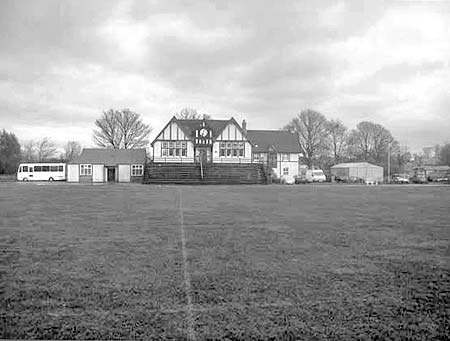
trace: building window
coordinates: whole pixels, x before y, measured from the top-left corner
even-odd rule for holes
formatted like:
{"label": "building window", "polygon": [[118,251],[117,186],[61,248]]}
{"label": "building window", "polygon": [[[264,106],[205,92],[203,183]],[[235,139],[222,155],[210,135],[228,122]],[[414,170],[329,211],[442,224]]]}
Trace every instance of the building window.
{"label": "building window", "polygon": [[92,165],[90,164],[81,164],[80,167],[80,175],[85,175],[87,176],[92,175]]}
{"label": "building window", "polygon": [[284,167],[283,170],[283,175],[289,175],[289,167]]}
{"label": "building window", "polygon": [[186,157],[187,155],[187,142],[185,141],[174,141],[166,142],[168,141],[163,141],[162,143],[161,156],[165,157],[169,156],[170,157]]}
{"label": "building window", "polygon": [[239,148],[239,155],[240,157],[244,157],[245,146],[244,142],[239,142],[238,146]]}
{"label": "building window", "polygon": [[244,157],[245,153],[245,145],[243,141],[238,141],[240,142],[220,142],[219,149],[219,156],[222,157]]}
{"label": "building window", "polygon": [[262,152],[262,153],[255,152],[257,153],[253,153],[253,163],[266,163],[267,161],[267,153]]}
{"label": "building window", "polygon": [[143,174],[143,165],[141,164],[133,164],[132,167],[131,175],[134,176],[142,176]]}
{"label": "building window", "polygon": [[290,155],[285,153],[281,155],[282,159],[282,161],[290,161],[289,156]]}

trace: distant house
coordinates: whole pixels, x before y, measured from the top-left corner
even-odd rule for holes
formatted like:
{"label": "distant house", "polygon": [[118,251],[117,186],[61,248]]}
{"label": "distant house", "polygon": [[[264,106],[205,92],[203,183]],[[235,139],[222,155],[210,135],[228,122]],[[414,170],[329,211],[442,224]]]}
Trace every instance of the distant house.
{"label": "distant house", "polygon": [[106,149],[88,148],[83,150],[81,154],[68,163],[67,170],[67,182],[93,182],[98,183],[107,182],[142,182],[143,178],[146,155],[145,149]]}
{"label": "distant house", "polygon": [[299,174],[299,157],[301,153],[300,145],[296,134],[288,131],[278,130],[247,130],[247,138],[253,143],[252,154],[252,163],[266,163],[273,171],[275,176],[290,175],[295,176]]}

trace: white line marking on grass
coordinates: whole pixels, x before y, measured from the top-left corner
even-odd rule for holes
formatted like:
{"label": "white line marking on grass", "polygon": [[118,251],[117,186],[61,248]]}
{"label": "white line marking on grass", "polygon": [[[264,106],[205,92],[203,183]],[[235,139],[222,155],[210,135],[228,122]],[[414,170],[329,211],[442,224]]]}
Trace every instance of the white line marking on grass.
{"label": "white line marking on grass", "polygon": [[182,250],[184,270],[184,281],[185,289],[187,300],[187,312],[188,334],[188,340],[196,340],[194,328],[193,309],[191,291],[191,282],[190,275],[188,271],[186,241],[184,225],[184,219],[182,203],[182,190],[183,189],[179,188],[179,200],[180,222],[180,229],[182,246]]}
{"label": "white line marking on grass", "polygon": [[[295,307],[294,308],[302,309],[299,304],[287,301],[282,301],[278,302],[258,303],[241,304],[243,303],[234,302],[224,303],[215,305],[205,306],[193,306],[192,309],[193,312],[208,313],[216,311],[224,311],[236,309],[237,310],[243,310],[255,308],[260,309],[265,309],[270,308],[274,309],[289,308]],[[155,309],[154,312],[161,312],[169,314],[177,314],[181,312],[185,311],[185,308],[176,309],[172,308],[173,309]],[[153,310],[150,311],[153,312]]]}

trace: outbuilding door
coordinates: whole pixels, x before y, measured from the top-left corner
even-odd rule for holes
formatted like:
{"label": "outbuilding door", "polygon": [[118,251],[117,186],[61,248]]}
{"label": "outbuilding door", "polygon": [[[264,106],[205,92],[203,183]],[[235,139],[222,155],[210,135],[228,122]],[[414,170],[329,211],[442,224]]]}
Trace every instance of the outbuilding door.
{"label": "outbuilding door", "polygon": [[116,168],[114,167],[108,167],[107,170],[107,181],[110,182],[115,182],[116,180]]}

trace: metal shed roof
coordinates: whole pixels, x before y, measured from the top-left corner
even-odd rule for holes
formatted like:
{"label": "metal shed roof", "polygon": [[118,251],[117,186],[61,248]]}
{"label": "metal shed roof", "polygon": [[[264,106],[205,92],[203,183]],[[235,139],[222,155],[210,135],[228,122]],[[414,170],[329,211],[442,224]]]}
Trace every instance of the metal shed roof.
{"label": "metal shed roof", "polygon": [[357,163],[341,163],[333,166],[330,168],[362,168],[367,167],[367,168],[371,167],[382,168],[382,167],[366,162],[359,162]]}

